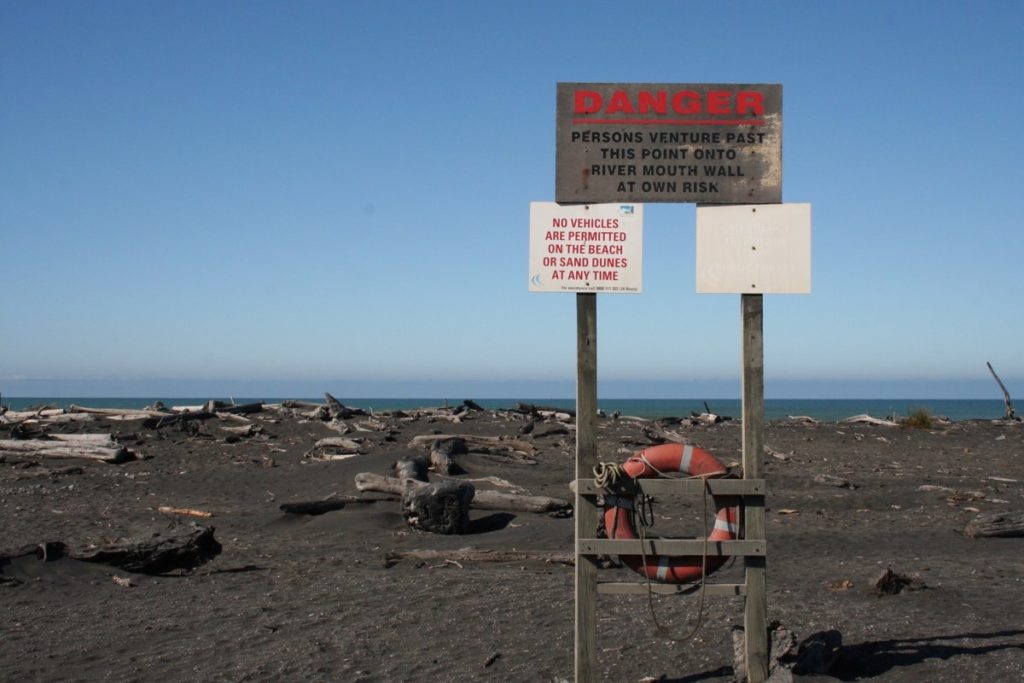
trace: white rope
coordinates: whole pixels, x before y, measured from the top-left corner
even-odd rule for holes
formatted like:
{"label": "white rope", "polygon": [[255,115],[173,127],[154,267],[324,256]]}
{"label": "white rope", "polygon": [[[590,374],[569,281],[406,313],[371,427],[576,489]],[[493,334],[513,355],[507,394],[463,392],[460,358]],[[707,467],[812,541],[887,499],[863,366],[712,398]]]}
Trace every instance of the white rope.
{"label": "white rope", "polygon": [[[634,505],[632,513],[634,527],[640,540],[641,562],[646,580],[649,611],[656,628],[662,636],[675,642],[684,642],[694,637],[701,627],[705,608],[708,549],[707,497],[710,490],[706,482],[712,474],[688,475],[688,479],[702,479],[705,483],[702,493],[703,507],[704,511],[702,517],[704,530],[701,563],[700,596],[697,619],[691,631],[683,637],[674,637],[658,620],[653,600],[652,580],[647,571],[648,566],[646,550],[646,529],[648,524],[642,512],[643,504]],[[596,484],[607,491],[617,487],[625,473],[623,467],[617,463],[600,462],[593,469]],[[651,463],[642,452],[637,457],[644,465],[662,477],[671,478]],[[614,529],[610,535],[614,538]],[[644,499],[650,498],[641,494]]]}

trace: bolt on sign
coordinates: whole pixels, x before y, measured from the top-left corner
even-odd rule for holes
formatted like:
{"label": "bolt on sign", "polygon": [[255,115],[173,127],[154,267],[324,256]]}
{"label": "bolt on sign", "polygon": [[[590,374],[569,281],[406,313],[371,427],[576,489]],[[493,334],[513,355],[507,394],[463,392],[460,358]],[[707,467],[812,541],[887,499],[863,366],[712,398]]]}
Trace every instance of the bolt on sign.
{"label": "bolt on sign", "polygon": [[669,84],[561,83],[557,84],[556,201],[561,203],[600,202],[661,202],[723,204],[781,203],[782,168],[781,155],[782,111],[782,86],[777,84]]}
{"label": "bolt on sign", "polygon": [[638,293],[642,292],[643,206],[638,204],[561,205],[551,202],[530,202],[530,217],[529,292],[569,292]]}

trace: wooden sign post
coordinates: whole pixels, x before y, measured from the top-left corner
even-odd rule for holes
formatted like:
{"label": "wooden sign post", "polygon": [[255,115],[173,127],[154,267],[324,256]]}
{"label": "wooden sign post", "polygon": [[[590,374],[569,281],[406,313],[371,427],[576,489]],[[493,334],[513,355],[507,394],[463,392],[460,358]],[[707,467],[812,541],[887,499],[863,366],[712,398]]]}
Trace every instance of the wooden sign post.
{"label": "wooden sign post", "polygon": [[[596,420],[597,416],[597,362],[596,293],[580,293],[576,295],[577,317],[577,361],[576,410],[577,430],[576,453],[576,482],[593,476],[593,469],[597,462]],[[576,548],[575,553],[575,668],[577,681],[596,681],[595,661],[596,655],[596,615],[597,567],[589,556],[580,555],[579,540],[592,536],[597,526],[597,507],[584,501],[581,489],[577,484],[574,506]]]}
{"label": "wooden sign post", "polygon": [[[762,683],[768,675],[763,449],[764,438],[763,292],[809,290],[809,205],[807,209],[806,250],[802,233],[774,229],[787,218],[767,209],[781,205],[782,86],[757,84],[561,83],[557,86],[556,204],[531,204],[530,291],[575,292],[577,309],[577,413],[575,531],[575,666],[577,683],[597,682],[596,594],[678,593],[678,586],[599,582],[594,558],[599,554],[632,554],[641,542],[649,555],[690,556],[703,552],[744,557],[745,583],[704,585],[706,596],[746,596],[745,618],[747,676],[750,683]],[[645,540],[597,539],[598,496],[606,492],[592,478],[597,459],[597,292],[641,293],[639,268],[642,252],[628,250],[640,233],[630,219],[642,217],[642,202],[704,203],[716,206],[698,207],[698,292],[736,292],[741,294],[743,347],[743,481],[650,480],[632,490],[674,495],[738,495],[743,499],[743,539],[715,542],[714,552],[704,540]],[[780,263],[779,257],[803,256],[794,281],[790,262]]]}
{"label": "wooden sign post", "polygon": [[[743,343],[742,418],[742,464],[744,479],[761,479],[764,442],[763,296],[759,294],[742,294],[741,298]],[[744,620],[745,654],[749,682],[760,683],[768,678],[768,658],[766,557],[749,556],[745,558],[745,573],[746,595]],[[745,500],[744,509],[745,538],[765,539],[765,499],[761,498]]]}

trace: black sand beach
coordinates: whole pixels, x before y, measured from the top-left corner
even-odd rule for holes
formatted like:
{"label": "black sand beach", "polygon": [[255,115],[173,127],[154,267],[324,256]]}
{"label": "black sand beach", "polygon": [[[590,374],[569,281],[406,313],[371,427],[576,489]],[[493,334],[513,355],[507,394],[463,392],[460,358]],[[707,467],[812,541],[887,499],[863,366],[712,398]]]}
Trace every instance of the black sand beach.
{"label": "black sand beach", "polygon": [[[501,448],[456,455],[460,478],[480,490],[491,488],[569,499],[574,469],[574,425],[552,416],[535,423],[531,434],[520,433],[537,416],[511,411],[437,409],[351,416],[329,423],[308,410],[265,407],[259,412],[158,425],[103,416],[65,423],[7,415],[0,425],[0,439],[63,433],[113,434],[139,458],[116,464],[5,453],[0,464],[0,601],[3,605],[0,676],[5,680],[111,680],[556,681],[573,679],[573,569],[557,560],[573,550],[573,520],[568,516],[473,509],[468,534],[443,536],[407,527],[397,497],[356,490],[357,473],[387,474],[397,457],[427,453],[413,438],[433,434],[478,435],[528,441],[533,452],[512,457]],[[797,680],[948,681],[1010,681],[1024,678],[1024,538],[968,538],[964,526],[981,514],[1024,512],[1024,429],[1019,424],[984,421],[937,422],[926,428],[776,420],[766,429],[768,612],[800,640],[833,629],[843,637],[839,656],[827,673],[796,675]],[[730,627],[742,624],[743,598],[707,600],[696,637],[679,644],[658,636],[646,597],[599,597],[598,608],[599,669],[604,681],[727,681],[733,678]],[[223,550],[207,563],[154,575],[66,557],[45,562],[33,552],[42,543],[62,542],[71,553],[193,524],[210,527]],[[740,461],[739,421],[708,425],[600,418],[599,458],[619,462],[667,432],[708,449],[727,465]],[[675,634],[686,634],[699,616],[697,596],[654,598],[657,620]],[[667,536],[698,533],[700,502],[657,504],[657,532]],[[456,555],[386,561],[391,553],[420,550],[454,551],[463,548],[530,553],[510,562],[473,562]],[[320,438],[342,436],[361,440],[356,457],[325,461],[306,457]],[[319,516],[283,513],[280,504],[333,497],[362,498]],[[873,584],[888,567],[912,582],[896,595],[878,595]],[[740,576],[737,562],[715,575],[715,581]],[[628,569],[612,567],[601,575],[627,577]]]}

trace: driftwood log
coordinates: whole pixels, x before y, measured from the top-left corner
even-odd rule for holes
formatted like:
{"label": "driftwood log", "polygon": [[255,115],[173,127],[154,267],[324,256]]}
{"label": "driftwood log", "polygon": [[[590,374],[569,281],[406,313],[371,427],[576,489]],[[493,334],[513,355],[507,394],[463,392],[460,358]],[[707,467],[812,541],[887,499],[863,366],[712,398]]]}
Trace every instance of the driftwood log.
{"label": "driftwood log", "polygon": [[379,499],[347,495],[333,494],[323,499],[311,501],[286,502],[279,505],[279,509],[283,512],[291,514],[318,515],[328,512],[342,509],[349,504],[369,504],[375,502]]}
{"label": "driftwood log", "polygon": [[194,508],[190,508],[170,506],[161,506],[157,508],[159,513],[175,516],[184,516],[204,518],[209,518],[213,517],[213,513],[211,512]]}
{"label": "driftwood log", "polygon": [[1001,512],[983,514],[970,521],[965,529],[965,534],[971,538],[986,537],[1024,537],[1024,512]]}
{"label": "driftwood log", "polygon": [[129,416],[142,418],[149,417],[154,417],[156,418],[170,416],[173,414],[165,411],[158,411],[141,409],[97,408],[93,408],[71,405],[67,409],[67,413],[80,413],[103,416]]}
{"label": "driftwood log", "polygon": [[[479,509],[542,513],[557,512],[564,512],[572,508],[570,503],[564,499],[542,496],[532,496],[486,490],[477,490],[471,502],[471,507]],[[355,478],[356,489],[360,491],[372,491],[402,496],[408,488],[425,486],[425,483],[409,479],[403,480],[370,473],[358,473]]]}
{"label": "driftwood log", "polygon": [[574,418],[576,414],[575,409],[537,405],[518,402],[514,404],[513,410],[521,413],[539,415],[543,416],[548,415],[553,416],[560,413],[568,416]]}
{"label": "driftwood log", "polygon": [[[84,413],[72,414],[61,411],[51,415],[42,415],[29,411],[8,411],[0,415],[0,424],[37,424],[43,422],[50,424],[79,423],[97,421],[98,416]],[[115,419],[113,416],[107,419]]]}
{"label": "driftwood log", "polygon": [[347,502],[343,500],[333,499],[326,500],[285,503],[280,504],[279,509],[283,512],[292,514],[315,515],[320,515],[328,512],[342,509],[346,506]]}
{"label": "driftwood log", "polygon": [[384,560],[385,567],[391,567],[404,560],[431,561],[466,563],[474,562],[485,563],[504,563],[536,561],[573,566],[575,562],[574,553],[569,553],[491,550],[468,548],[454,550],[423,550],[391,551],[386,554]]}
{"label": "driftwood log", "polygon": [[468,448],[465,439],[458,437],[451,438],[439,439],[431,443],[430,452],[430,464],[436,472],[447,475],[452,474],[455,466],[454,460],[454,456],[464,454],[468,452]]}
{"label": "driftwood log", "polygon": [[329,393],[325,392],[324,395],[328,410],[329,415],[331,419],[347,419],[351,416],[351,412]]}
{"label": "driftwood log", "polygon": [[471,435],[439,434],[437,435],[423,435],[415,437],[409,442],[409,448],[418,448],[431,445],[436,441],[450,439],[462,439],[470,450],[476,447],[490,449],[507,450],[532,455],[535,451],[535,446],[529,442],[515,439],[508,439],[501,437],[494,437]]}
{"label": "driftwood log", "polygon": [[214,537],[214,527],[181,524],[170,529],[145,536],[120,540],[98,547],[91,546],[72,549],[67,553],[70,557],[84,561],[100,563],[118,567],[127,571],[148,574],[161,574],[180,569],[192,569],[216,557],[223,549]]}
{"label": "driftwood log", "polygon": [[879,426],[898,427],[899,423],[894,421],[875,418],[867,414],[860,414],[842,420],[841,423],[854,424],[867,424]]}
{"label": "driftwood log", "polygon": [[10,439],[0,440],[0,455],[11,455],[56,458],[70,458],[95,460],[113,464],[135,459],[134,455],[124,446],[114,441],[108,435],[78,435],[96,437],[103,436],[106,440],[79,440],[81,441],[55,439],[51,440],[43,439]]}
{"label": "driftwood log", "polygon": [[163,574],[177,570],[190,570],[203,564],[217,556],[221,551],[221,545],[214,537],[214,528],[190,524],[179,524],[170,529],[138,537],[121,539],[102,545],[70,545],[60,541],[49,541],[11,551],[0,553],[0,560],[34,555],[40,560],[51,561],[66,557],[82,561],[104,564],[132,572],[147,574]]}
{"label": "driftwood log", "polygon": [[360,454],[363,442],[363,438],[327,437],[317,441],[311,450],[305,454],[305,458],[317,460],[336,460],[347,459]]}
{"label": "driftwood log", "polygon": [[1005,411],[1004,412],[1004,420],[1015,420],[1015,411],[1008,391],[1003,383],[996,373],[991,363],[986,361],[986,364],[992,375],[998,384],[1004,396]]}
{"label": "driftwood log", "polygon": [[143,420],[143,426],[149,429],[158,429],[165,427],[179,425],[194,421],[205,420],[215,417],[215,413],[203,410],[192,412],[188,411],[177,413],[148,417]]}

